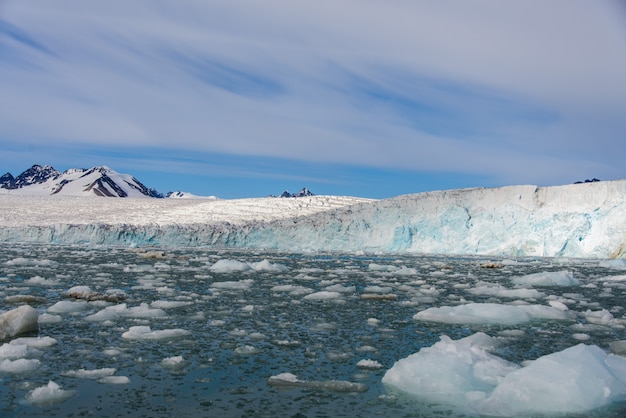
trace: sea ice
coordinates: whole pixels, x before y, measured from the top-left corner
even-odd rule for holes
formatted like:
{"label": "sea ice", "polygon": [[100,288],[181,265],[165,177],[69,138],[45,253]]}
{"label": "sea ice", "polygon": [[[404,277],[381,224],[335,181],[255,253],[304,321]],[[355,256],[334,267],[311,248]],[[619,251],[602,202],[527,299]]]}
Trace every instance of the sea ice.
{"label": "sea ice", "polygon": [[96,380],[108,376],[112,376],[116,372],[116,368],[102,368],[100,369],[96,369],[88,370],[84,369],[72,370],[61,373],[62,376],[81,378]]}
{"label": "sea ice", "polygon": [[40,361],[36,359],[28,359],[20,358],[15,360],[5,359],[0,361],[0,372],[16,374],[29,372],[37,369],[40,364]]}
{"label": "sea ice", "polygon": [[64,390],[57,384],[53,381],[49,381],[47,385],[39,387],[28,393],[25,398],[26,402],[39,406],[45,406],[60,403],[75,395],[75,391],[69,390]]}
{"label": "sea ice", "polygon": [[36,331],[38,328],[38,314],[35,309],[28,305],[24,305],[14,309],[0,314],[0,341],[9,338],[32,331]]}
{"label": "sea ice", "polygon": [[312,293],[305,296],[304,297],[305,300],[324,300],[337,299],[341,298],[341,294],[339,292],[329,291],[320,291],[318,292]]}
{"label": "sea ice", "polygon": [[184,368],[185,366],[189,364],[189,362],[184,359],[183,356],[172,356],[174,357],[169,357],[164,359],[160,362],[162,367],[167,369],[176,370]]}
{"label": "sea ice", "polygon": [[568,313],[550,306],[540,305],[505,305],[493,303],[470,303],[465,305],[453,306],[446,306],[429,308],[419,312],[413,316],[414,320],[446,323],[453,324],[494,324],[513,325],[527,322],[535,319],[566,320],[570,318]]}
{"label": "sea ice", "polygon": [[242,262],[237,260],[221,259],[212,265],[209,269],[211,272],[218,273],[227,273],[251,271],[264,272],[276,272],[276,273],[288,271],[287,267],[281,264],[273,263],[266,259],[258,262]]}
{"label": "sea ice", "polygon": [[53,305],[47,308],[48,313],[68,313],[77,312],[85,310],[89,308],[88,302],[84,301],[58,301]]}
{"label": "sea ice", "polygon": [[345,381],[332,380],[322,381],[313,381],[299,380],[296,375],[289,373],[282,373],[268,378],[268,384],[272,386],[283,387],[297,387],[310,389],[327,390],[338,392],[351,392],[355,393],[368,391],[368,387],[364,384]]}
{"label": "sea ice", "polygon": [[626,358],[606,354],[600,347],[580,344],[562,351],[541,357],[522,368],[507,375],[497,386],[489,397],[478,407],[481,414],[492,415],[515,416],[522,414],[539,413],[580,413],[626,400]]}
{"label": "sea ice", "polygon": [[241,290],[247,290],[251,287],[255,280],[249,279],[245,279],[238,281],[233,281],[215,282],[211,284],[212,288],[220,289]]}
{"label": "sea ice", "polygon": [[580,281],[574,278],[572,271],[556,271],[554,272],[541,272],[514,278],[512,280],[514,284],[525,286],[577,286],[581,285]]}
{"label": "sea ice", "polygon": [[503,298],[526,299],[539,299],[545,297],[545,294],[534,289],[518,288],[512,289],[499,285],[491,285],[484,283],[482,283],[468,290],[469,293],[476,295],[485,295]]}
{"label": "sea ice", "polygon": [[126,376],[105,376],[99,379],[98,378],[98,383],[111,384],[126,384],[130,383],[130,379]]}
{"label": "sea ice", "polygon": [[377,361],[368,359],[363,359],[358,362],[356,366],[359,368],[368,369],[379,369],[385,367]]}
{"label": "sea ice", "polygon": [[469,412],[492,416],[513,416],[538,413],[580,413],[626,400],[626,358],[606,353],[598,347],[580,344],[562,351],[543,356],[523,367],[509,362],[489,352],[497,346],[498,341],[482,333],[477,334],[455,341],[443,335],[439,342],[395,363],[385,374],[382,381],[391,390],[404,392],[425,400],[444,402],[456,406]]}
{"label": "sea ice", "polygon": [[132,340],[159,340],[172,339],[191,335],[191,332],[181,329],[169,329],[152,331],[149,326],[133,326],[127,331],[122,334],[122,338]]}
{"label": "sea ice", "polygon": [[22,337],[11,340],[10,343],[12,345],[25,345],[31,348],[45,348],[50,347],[57,344],[57,340],[53,338],[48,336],[42,337]]}

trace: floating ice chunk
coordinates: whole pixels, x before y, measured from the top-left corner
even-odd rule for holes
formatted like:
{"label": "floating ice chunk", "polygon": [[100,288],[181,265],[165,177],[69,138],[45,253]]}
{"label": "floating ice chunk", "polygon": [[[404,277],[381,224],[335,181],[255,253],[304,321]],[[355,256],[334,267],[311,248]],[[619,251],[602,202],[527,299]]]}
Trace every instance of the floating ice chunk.
{"label": "floating ice chunk", "polygon": [[50,260],[42,260],[30,259],[19,257],[8,261],[4,264],[11,266],[33,266],[52,267],[57,265],[58,263],[54,261]]}
{"label": "floating ice chunk", "polygon": [[40,361],[36,359],[28,359],[20,358],[15,360],[5,359],[0,362],[0,372],[5,373],[17,374],[29,372],[37,369],[40,364]]}
{"label": "floating ice chunk", "polygon": [[243,307],[240,309],[244,312],[253,312],[255,308],[254,305],[247,305]]}
{"label": "floating ice chunk", "polygon": [[12,340],[9,344],[16,345],[25,345],[31,348],[45,348],[50,347],[57,344],[57,340],[53,338],[48,336],[42,337],[22,337]]}
{"label": "floating ice chunk", "polygon": [[150,326],[133,326],[127,331],[122,334],[122,338],[132,340],[159,340],[172,339],[184,336],[190,336],[191,332],[181,329],[171,329],[152,331]]}
{"label": "floating ice chunk", "polygon": [[563,303],[559,301],[553,300],[552,300],[548,302],[551,307],[558,309],[562,311],[567,311],[569,308]]}
{"label": "floating ice chunk", "polygon": [[262,261],[254,263],[250,263],[251,268],[256,271],[263,272],[285,272],[289,270],[287,266],[277,263],[272,263],[266,259],[262,260]]}
{"label": "floating ice chunk", "polygon": [[360,383],[356,383],[345,381],[332,380],[322,381],[311,381],[299,380],[296,375],[289,373],[283,373],[278,375],[272,376],[267,381],[268,385],[280,387],[296,387],[323,390],[328,390],[338,392],[356,393],[368,391],[368,386]]}
{"label": "floating ice chunk", "polygon": [[211,284],[212,288],[220,289],[243,290],[247,290],[251,287],[255,280],[249,279],[245,279],[238,281],[233,281],[215,282]]}
{"label": "floating ice chunk", "polygon": [[487,352],[497,344],[497,340],[482,333],[478,333],[471,336],[455,341],[446,336],[442,336],[440,341],[431,347],[423,348],[417,353],[396,362],[385,374],[382,380],[383,384],[397,390],[425,398],[460,404],[466,401],[466,393],[482,392],[487,393],[508,374],[520,367]]}
{"label": "floating ice chunk", "polygon": [[366,293],[370,293],[387,294],[391,293],[393,289],[391,287],[371,286],[366,286],[363,291]]}
{"label": "floating ice chunk", "polygon": [[26,402],[39,406],[45,406],[60,403],[75,395],[75,391],[71,390],[63,390],[59,385],[52,381],[50,381],[47,385],[39,387],[28,393],[25,398]]}
{"label": "floating ice chunk", "polygon": [[112,356],[117,356],[123,353],[122,352],[122,351],[116,348],[106,348],[108,349],[104,349],[102,352],[104,355],[114,357]]}
{"label": "floating ice chunk", "polygon": [[142,303],[138,306],[128,308],[126,303],[122,303],[114,306],[109,306],[94,314],[86,316],[84,320],[95,322],[111,321],[117,319],[118,317],[135,318],[159,318],[166,317],[167,313],[161,309],[152,307],[146,303]]}
{"label": "floating ice chunk", "polygon": [[60,280],[51,279],[47,279],[43,277],[39,276],[34,276],[23,282],[26,284],[32,286],[56,286],[60,284]]}
{"label": "floating ice chunk", "polygon": [[523,323],[536,319],[566,320],[570,318],[567,312],[549,306],[541,305],[505,305],[493,303],[472,303],[464,305],[454,306],[433,307],[417,313],[413,318],[414,320],[458,324],[498,324],[511,325]]}
{"label": "floating ice chunk", "polygon": [[555,272],[544,272],[536,273],[514,278],[512,279],[513,283],[524,286],[580,286],[581,284],[578,280],[574,278],[572,271],[557,271]]}
{"label": "floating ice chunk", "polygon": [[313,290],[309,288],[303,286],[293,285],[278,285],[271,288],[270,290],[274,292],[288,292],[292,296],[300,296],[308,294],[313,292]]}
{"label": "floating ice chunk", "polygon": [[327,291],[320,291],[318,292],[312,293],[305,296],[304,297],[305,300],[324,300],[337,299],[341,298],[341,294],[339,292]]}
{"label": "floating ice chunk", "polygon": [[607,309],[603,309],[599,311],[595,311],[587,310],[584,314],[587,323],[601,325],[610,325],[608,326],[616,325],[621,323],[621,321],[615,319],[613,315]]}
{"label": "floating ice chunk", "polygon": [[235,260],[221,259],[223,260],[219,260],[210,267],[209,270],[215,273],[223,273],[242,272],[252,270],[252,267],[248,263]]}
{"label": "floating ice chunk", "polygon": [[583,333],[574,333],[573,335],[572,333],[572,338],[579,341],[586,341],[590,340],[591,337],[587,334]]}
{"label": "floating ice chunk", "polygon": [[47,324],[53,323],[57,323],[62,322],[62,317],[58,315],[55,315],[47,313],[42,313],[44,314],[39,315],[38,321],[40,324],[49,323]]}
{"label": "floating ice chunk", "polygon": [[239,346],[234,350],[235,354],[242,355],[251,355],[261,353],[263,350],[259,348],[249,345],[242,345],[244,346]]}
{"label": "floating ice chunk", "polygon": [[274,342],[274,343],[279,346],[290,347],[297,347],[301,346],[301,343],[299,341],[293,340],[278,340]]}
{"label": "floating ice chunk", "polygon": [[525,367],[510,373],[503,379],[478,409],[481,414],[514,416],[523,414],[544,413],[564,414],[569,413],[581,413],[617,402],[626,401],[626,359],[606,353],[598,347],[580,344],[559,352],[540,357]]}
{"label": "floating ice chunk", "polygon": [[127,309],[127,305],[124,303],[118,305],[110,306],[103,309],[94,314],[86,316],[85,320],[93,322],[100,322],[109,321],[113,320],[122,315]]}
{"label": "floating ice chunk", "polygon": [[370,263],[368,266],[368,270],[372,271],[383,272],[394,272],[400,269],[399,267],[392,265],[386,265],[374,263]]}
{"label": "floating ice chunk", "polygon": [[71,294],[76,295],[88,295],[94,292],[92,290],[89,286],[84,285],[80,285],[78,286],[74,286],[67,290],[66,294],[69,295]]}
{"label": "floating ice chunk", "polygon": [[88,309],[89,305],[87,301],[60,301],[46,309],[49,313],[69,313],[82,311]]}
{"label": "floating ice chunk", "polygon": [[469,293],[476,295],[483,295],[494,296],[502,298],[529,299],[538,299],[543,298],[545,294],[534,289],[524,289],[526,288],[511,289],[498,285],[480,285],[468,290]]}
{"label": "floating ice chunk", "polygon": [[90,370],[82,369],[66,371],[61,373],[62,376],[81,378],[90,379],[94,380],[103,378],[104,377],[113,375],[117,370],[114,368],[102,368],[100,369],[94,369]]}
{"label": "floating ice chunk", "polygon": [[174,357],[169,357],[162,360],[160,365],[164,368],[172,370],[178,370],[182,369],[190,363],[184,359],[183,356],[172,356]]}
{"label": "floating ice chunk", "polygon": [[352,293],[356,291],[356,287],[354,286],[344,286],[340,284],[336,284],[329,286],[324,289],[325,291],[329,291],[343,293]]}
{"label": "floating ice chunk", "polygon": [[189,301],[173,301],[157,300],[159,301],[154,301],[149,305],[153,308],[164,309],[174,309],[189,306],[193,304],[193,302]]}
{"label": "floating ice chunk", "polygon": [[130,379],[126,376],[105,376],[99,379],[98,378],[98,383],[109,384],[126,384],[130,383]]}
{"label": "floating ice chunk", "polygon": [[363,359],[358,362],[357,365],[358,368],[369,369],[379,369],[384,367],[383,365],[378,362],[374,360],[367,359]]}
{"label": "floating ice chunk", "polygon": [[368,318],[367,320],[367,324],[371,326],[378,326],[380,322],[380,320],[375,318]]}
{"label": "floating ice chunk", "polygon": [[581,413],[613,403],[626,400],[626,358],[607,354],[597,346],[579,345],[541,357],[522,368],[488,352],[498,344],[496,340],[479,332],[469,337],[454,341],[445,336],[437,343],[395,363],[393,367],[387,371],[382,380],[388,388],[405,392],[426,400],[433,400],[465,408],[467,413],[494,416],[515,416],[519,415]]}
{"label": "floating ice chunk", "polygon": [[0,346],[0,358],[11,359],[21,358],[26,356],[28,352],[28,346],[24,344],[15,344],[5,343]]}
{"label": "floating ice chunk", "polygon": [[234,330],[229,331],[229,335],[237,337],[242,337],[247,335],[247,332],[248,331],[237,328],[233,329]]}
{"label": "floating ice chunk", "polygon": [[38,328],[38,314],[35,309],[28,305],[24,305],[12,310],[0,314],[0,340],[2,340],[32,331],[36,331]]}

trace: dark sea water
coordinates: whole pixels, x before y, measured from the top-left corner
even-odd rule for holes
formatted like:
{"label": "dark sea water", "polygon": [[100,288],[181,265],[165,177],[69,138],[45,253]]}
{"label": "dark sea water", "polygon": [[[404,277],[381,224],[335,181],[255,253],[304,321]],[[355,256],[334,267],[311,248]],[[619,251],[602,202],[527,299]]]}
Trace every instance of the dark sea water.
{"label": "dark sea water", "polygon": [[[39,332],[32,335],[56,339],[56,344],[31,350],[25,358],[40,360],[36,369],[17,373],[0,372],[0,417],[228,417],[447,416],[459,414],[447,406],[393,393],[382,385],[381,378],[395,362],[437,342],[442,334],[457,339],[481,331],[493,336],[507,336],[496,354],[516,364],[581,343],[597,345],[608,351],[610,342],[626,339],[624,325],[625,271],[605,267],[599,261],[542,259],[499,260],[494,258],[347,254],[301,254],[156,248],[146,249],[2,244],[0,248],[0,310],[9,310],[23,303],[25,297],[40,312]],[[510,278],[532,273],[570,269],[582,285],[574,287],[542,287],[544,297],[523,302],[545,304],[550,300],[566,301],[573,317],[564,321],[533,321],[516,325],[466,325],[416,322],[412,317],[425,308],[472,302],[511,303],[514,299],[470,292],[471,288],[487,284],[514,288]],[[63,390],[73,391],[68,399],[58,399],[42,405],[29,402],[29,393],[53,380]],[[151,331],[173,330],[167,339],[129,339],[122,336],[132,327],[149,326]],[[68,298],[66,292],[74,286],[87,286],[103,300],[87,301]],[[120,381],[102,384],[97,376],[87,377],[79,371],[111,369]],[[305,385],[275,385],[267,380],[283,373],[295,374]],[[597,416],[626,416],[626,406],[618,404],[590,413]],[[613,320],[593,323],[586,311],[608,311]],[[379,368],[360,368],[360,360],[374,360]],[[503,263],[495,268],[486,268],[486,262]]]}

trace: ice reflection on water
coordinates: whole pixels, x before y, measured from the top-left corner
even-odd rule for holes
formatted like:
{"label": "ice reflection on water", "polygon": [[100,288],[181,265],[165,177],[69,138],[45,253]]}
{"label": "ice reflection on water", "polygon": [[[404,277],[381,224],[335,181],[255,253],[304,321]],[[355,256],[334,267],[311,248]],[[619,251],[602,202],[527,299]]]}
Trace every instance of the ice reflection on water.
{"label": "ice reflection on water", "polygon": [[[36,357],[42,362],[35,371],[19,374],[0,374],[0,411],[4,417],[31,416],[187,416],[427,416],[447,412],[446,405],[429,405],[387,393],[380,380],[392,363],[438,341],[444,334],[456,339],[481,330],[490,335],[509,335],[510,341],[496,354],[517,363],[578,344],[574,336],[589,335],[588,342],[607,349],[610,341],[626,339],[624,327],[585,323],[583,311],[609,309],[615,318],[623,318],[626,281],[606,280],[625,272],[602,267],[595,261],[520,259],[501,268],[481,268],[484,263],[498,259],[473,257],[387,256],[332,254],[295,254],[187,249],[134,250],[115,248],[89,248],[2,244],[0,248],[0,294],[3,310],[16,306],[6,302],[16,295],[33,295],[31,304],[43,315],[71,287],[84,284],[101,293],[115,288],[124,291],[128,308],[160,300],[192,302],[178,308],[161,302],[166,317],[117,316],[108,322],[92,322],[84,319],[113,303],[91,302],[86,310],[56,314],[62,319],[40,324],[39,335],[56,338],[59,344],[42,350]],[[539,289],[549,297],[570,301],[569,309],[582,314],[570,321],[542,321],[514,326],[482,325],[464,326],[415,322],[412,315],[428,307],[459,304],[466,301],[508,303],[513,300],[472,294],[469,290],[481,281],[513,288],[509,278],[536,272],[570,269],[583,286]],[[303,380],[316,382],[334,380],[366,384],[367,392],[347,393],[324,388],[268,386],[268,377],[290,372]],[[28,391],[52,381],[78,394],[60,404],[38,407],[23,402]],[[191,335],[160,341],[133,341],[120,337],[132,326],[149,325],[152,330],[179,329],[190,331]],[[253,271],[218,273],[209,270],[220,259],[251,263],[267,260],[273,265],[287,266],[287,271]],[[115,368],[117,376],[128,376],[130,383],[117,385],[64,375],[69,370]],[[335,299],[307,300],[305,295],[321,291],[336,291]],[[601,416],[622,416],[626,410],[620,405],[596,412]],[[360,369],[356,363],[364,359],[376,360],[383,369]],[[161,362],[181,355],[184,361]],[[236,282],[223,287],[213,285],[220,282]],[[545,304],[547,299],[525,301]],[[406,267],[395,271],[387,266]]]}

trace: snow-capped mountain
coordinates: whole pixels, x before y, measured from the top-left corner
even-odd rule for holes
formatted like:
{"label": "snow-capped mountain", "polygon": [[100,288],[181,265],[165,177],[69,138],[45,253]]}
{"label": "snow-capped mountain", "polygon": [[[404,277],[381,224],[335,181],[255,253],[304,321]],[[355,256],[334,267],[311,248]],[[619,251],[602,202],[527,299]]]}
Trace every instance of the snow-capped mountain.
{"label": "snow-capped mountain", "polygon": [[35,165],[14,178],[11,173],[7,173],[0,177],[0,193],[7,194],[33,195],[92,196],[115,197],[146,197],[159,198],[164,196],[155,190],[148,188],[134,177],[127,174],[121,174],[105,166],[98,166],[87,169],[71,169],[61,172],[48,165]]}
{"label": "snow-capped mountain", "polygon": [[301,197],[314,196],[314,195],[310,190],[305,187],[298,192],[296,193],[290,193],[290,192],[286,190],[278,197],[283,198]]}

